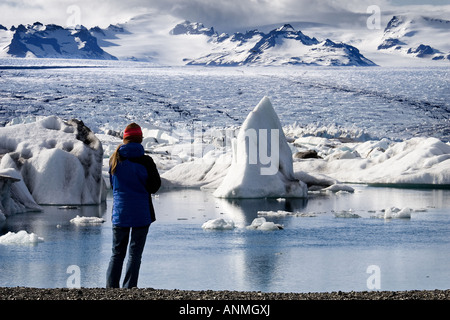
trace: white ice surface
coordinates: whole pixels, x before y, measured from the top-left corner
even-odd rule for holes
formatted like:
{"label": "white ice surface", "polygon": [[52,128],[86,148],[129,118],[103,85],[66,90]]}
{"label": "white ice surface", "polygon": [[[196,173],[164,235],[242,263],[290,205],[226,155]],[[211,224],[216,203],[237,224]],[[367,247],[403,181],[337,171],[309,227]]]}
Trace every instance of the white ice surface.
{"label": "white ice surface", "polygon": [[450,185],[450,145],[435,138],[418,137],[399,142],[373,141],[353,144],[339,144],[331,150],[322,148],[324,159],[306,159],[294,162],[294,171],[314,172],[327,175],[340,181],[351,183],[358,183],[410,185]]}

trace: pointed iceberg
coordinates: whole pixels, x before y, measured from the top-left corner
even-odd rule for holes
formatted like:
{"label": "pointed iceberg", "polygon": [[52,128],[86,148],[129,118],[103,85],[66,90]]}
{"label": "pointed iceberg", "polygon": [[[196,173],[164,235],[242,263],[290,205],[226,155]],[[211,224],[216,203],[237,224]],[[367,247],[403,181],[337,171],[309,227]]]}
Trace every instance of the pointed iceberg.
{"label": "pointed iceberg", "polygon": [[233,160],[226,176],[214,193],[215,197],[226,198],[257,198],[280,197],[293,197],[302,198],[307,197],[307,185],[295,178],[293,168],[292,152],[287,142],[279,119],[269,99],[265,96],[249,115],[243,124],[237,137],[233,142]]}

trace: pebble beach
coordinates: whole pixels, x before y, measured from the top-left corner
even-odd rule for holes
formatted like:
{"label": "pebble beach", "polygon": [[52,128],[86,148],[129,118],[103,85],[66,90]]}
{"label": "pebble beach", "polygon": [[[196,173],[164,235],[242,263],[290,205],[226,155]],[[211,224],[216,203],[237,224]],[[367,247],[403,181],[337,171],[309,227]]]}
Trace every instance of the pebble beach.
{"label": "pebble beach", "polygon": [[251,292],[200,290],[201,291],[180,290],[172,290],[148,288],[118,289],[92,288],[55,288],[51,289],[43,288],[15,287],[0,287],[0,300],[275,300],[371,300],[450,300],[450,289],[444,290],[423,290],[401,291],[377,291],[347,292],[299,293]]}

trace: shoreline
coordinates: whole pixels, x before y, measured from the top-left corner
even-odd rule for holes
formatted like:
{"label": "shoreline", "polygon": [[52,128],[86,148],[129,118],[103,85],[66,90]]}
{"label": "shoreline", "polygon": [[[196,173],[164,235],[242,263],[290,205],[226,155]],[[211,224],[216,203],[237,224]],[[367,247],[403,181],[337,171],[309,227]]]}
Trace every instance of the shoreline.
{"label": "shoreline", "polygon": [[318,292],[300,293],[266,292],[253,291],[203,290],[190,290],[142,288],[124,289],[88,288],[45,288],[23,287],[0,287],[0,300],[117,300],[275,300],[279,301],[288,300],[450,300],[450,289],[440,290],[383,291]]}

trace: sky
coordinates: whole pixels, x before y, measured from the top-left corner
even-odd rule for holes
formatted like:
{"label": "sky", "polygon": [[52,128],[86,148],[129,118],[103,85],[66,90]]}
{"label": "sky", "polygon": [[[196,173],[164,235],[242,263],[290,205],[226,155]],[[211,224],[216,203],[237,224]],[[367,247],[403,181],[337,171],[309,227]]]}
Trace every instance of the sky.
{"label": "sky", "polygon": [[380,10],[381,14],[390,15],[400,11],[416,10],[420,12],[429,12],[440,15],[450,20],[450,0],[325,0],[319,1],[311,0],[166,0],[17,0],[2,0],[0,4],[0,24],[9,27],[20,24],[31,24],[37,21],[46,24],[53,23],[65,26],[81,24],[87,27],[99,26],[104,28],[110,24],[122,23],[137,15],[150,12],[156,14],[169,14],[183,20],[201,22],[207,27],[213,26],[216,30],[226,32],[230,30],[255,26],[288,22],[303,21],[328,24],[350,24],[360,22],[368,17],[368,7],[376,5]]}

